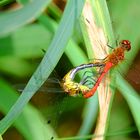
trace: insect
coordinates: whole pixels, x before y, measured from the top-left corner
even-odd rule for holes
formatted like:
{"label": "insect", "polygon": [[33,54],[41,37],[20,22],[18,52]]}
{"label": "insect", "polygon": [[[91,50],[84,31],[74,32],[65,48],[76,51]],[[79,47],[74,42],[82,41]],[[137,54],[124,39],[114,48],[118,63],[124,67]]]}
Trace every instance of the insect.
{"label": "insect", "polygon": [[[120,62],[124,60],[124,55],[125,51],[129,51],[131,48],[131,43],[127,40],[124,40],[120,41],[119,45],[116,49],[115,48],[111,54],[110,54],[100,62],[91,63],[85,64],[83,64],[74,68],[67,73],[64,77],[60,83],[61,87],[63,88],[64,92],[68,93],[68,95],[72,96],[76,96],[83,95],[84,98],[88,98],[92,96],[93,96],[97,89],[100,83],[105,75],[112,67],[116,65]],[[85,79],[80,82],[81,83],[75,82],[74,81],[75,75],[80,71],[87,68],[92,68],[95,67],[102,67],[103,69],[100,75],[97,79],[91,90],[87,85],[86,86],[84,81],[86,81]]]}
{"label": "insect", "polygon": [[85,79],[79,83],[73,81],[73,79],[74,79],[77,72],[83,69],[87,68],[96,67],[100,67],[105,65],[102,63],[90,63],[88,64],[83,64],[74,68],[67,73],[62,80],[61,85],[65,92],[69,94],[71,96],[78,96],[80,92],[81,93],[85,93],[90,91],[90,88],[87,86],[83,84],[86,82],[82,82],[86,80]]}
{"label": "insect", "polygon": [[95,84],[91,90],[87,92],[83,92],[83,94],[84,98],[88,98],[92,96],[93,96],[99,85],[105,75],[111,68],[115,66],[120,62],[124,60],[124,57],[125,51],[129,51],[131,48],[131,43],[127,40],[122,40],[121,42],[120,40],[119,46],[113,50],[114,51],[110,54],[104,59],[103,60],[101,63],[104,63],[105,65],[101,74],[97,80]]}

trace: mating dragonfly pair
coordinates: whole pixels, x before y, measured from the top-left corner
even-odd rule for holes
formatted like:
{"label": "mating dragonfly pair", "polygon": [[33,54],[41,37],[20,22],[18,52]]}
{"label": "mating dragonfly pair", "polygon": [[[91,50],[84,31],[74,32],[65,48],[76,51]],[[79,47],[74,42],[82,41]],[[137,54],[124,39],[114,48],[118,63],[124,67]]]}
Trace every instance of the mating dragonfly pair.
{"label": "mating dragonfly pair", "polygon": [[[119,46],[116,48],[112,50],[114,51],[110,54],[100,62],[93,63],[83,64],[74,68],[67,73],[62,80],[61,85],[64,91],[70,95],[71,96],[77,96],[81,93],[84,98],[88,98],[92,96],[93,96],[97,89],[100,83],[105,75],[111,68],[115,66],[120,62],[124,60],[125,51],[129,51],[131,48],[131,43],[127,40],[122,40],[121,42],[120,40]],[[92,88],[89,88],[87,84],[86,86],[87,78],[83,78],[80,83],[74,82],[75,74],[81,70],[88,68],[92,68],[93,67],[101,67],[103,68],[100,75],[99,76],[96,81]]]}

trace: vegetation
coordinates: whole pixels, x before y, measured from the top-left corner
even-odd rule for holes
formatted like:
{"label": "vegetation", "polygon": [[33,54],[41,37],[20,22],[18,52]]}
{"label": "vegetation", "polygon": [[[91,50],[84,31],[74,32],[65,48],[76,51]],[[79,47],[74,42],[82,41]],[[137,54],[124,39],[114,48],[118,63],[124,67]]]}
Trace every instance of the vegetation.
{"label": "vegetation", "polygon": [[[61,93],[58,82],[56,81],[57,75],[62,78],[71,68],[84,63],[88,63],[91,58],[91,44],[88,43],[89,35],[87,35],[85,24],[83,18],[87,18],[82,13],[85,2],[84,0],[70,0],[62,6],[62,1],[56,1],[55,3],[49,0],[31,0],[0,0],[0,7],[0,70],[1,74],[0,83],[0,106],[1,112],[0,133],[5,140],[11,139],[18,140],[22,139],[33,140],[69,139],[86,139],[97,138],[97,133],[93,133],[95,128],[97,127],[96,122],[98,114],[98,103],[97,92],[94,96],[87,100],[79,97],[65,97],[66,95]],[[104,31],[106,40],[112,47],[116,46],[115,42],[119,40],[126,39],[130,40],[132,45],[132,50],[126,56],[126,60],[116,69],[119,69],[120,73],[112,69],[111,74],[111,84],[106,85],[112,92],[113,96],[110,101],[110,106],[108,110],[106,110],[108,114],[104,134],[100,133],[100,138],[113,139],[139,138],[140,130],[140,115],[139,111],[140,105],[140,98],[135,89],[136,85],[138,93],[140,89],[139,78],[139,72],[134,72],[139,70],[139,67],[135,65],[138,64],[138,59],[135,59],[139,52],[139,29],[140,21],[139,16],[140,12],[139,7],[139,2],[129,0],[125,1],[119,0],[114,1],[112,0],[105,1],[101,0],[96,1],[92,0],[90,4],[91,8],[99,27]],[[128,72],[129,82],[130,84],[119,74],[121,73],[126,74]],[[133,70],[133,76],[130,76],[128,71],[130,67],[137,67],[137,69]],[[43,85],[46,80],[46,92],[44,90],[37,92],[39,88]],[[26,86],[20,94],[18,91],[24,83]],[[55,79],[50,80],[49,75],[55,77]],[[96,55],[96,49],[92,49]],[[78,78],[82,79],[80,73]],[[102,111],[100,107],[99,112]],[[135,83],[131,82],[132,79]]]}

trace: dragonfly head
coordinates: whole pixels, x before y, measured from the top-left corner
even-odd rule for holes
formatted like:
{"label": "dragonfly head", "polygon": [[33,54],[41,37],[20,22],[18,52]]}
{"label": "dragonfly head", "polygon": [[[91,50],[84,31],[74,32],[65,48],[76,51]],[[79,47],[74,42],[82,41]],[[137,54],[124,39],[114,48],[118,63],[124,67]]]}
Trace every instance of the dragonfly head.
{"label": "dragonfly head", "polygon": [[129,40],[124,40],[120,41],[120,44],[123,49],[129,51],[131,48],[131,44]]}

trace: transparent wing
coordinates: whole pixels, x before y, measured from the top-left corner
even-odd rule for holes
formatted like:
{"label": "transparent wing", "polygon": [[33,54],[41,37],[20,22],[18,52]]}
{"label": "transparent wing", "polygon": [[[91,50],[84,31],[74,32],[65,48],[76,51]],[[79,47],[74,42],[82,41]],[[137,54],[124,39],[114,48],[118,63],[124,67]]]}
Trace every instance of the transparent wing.
{"label": "transparent wing", "polygon": [[[62,88],[61,90],[60,83],[59,79],[55,78],[48,78],[44,85],[37,91],[40,92],[48,93],[55,92],[64,92]],[[19,83],[18,84],[14,84],[13,86],[17,91],[22,92],[26,85],[27,84]]]}

